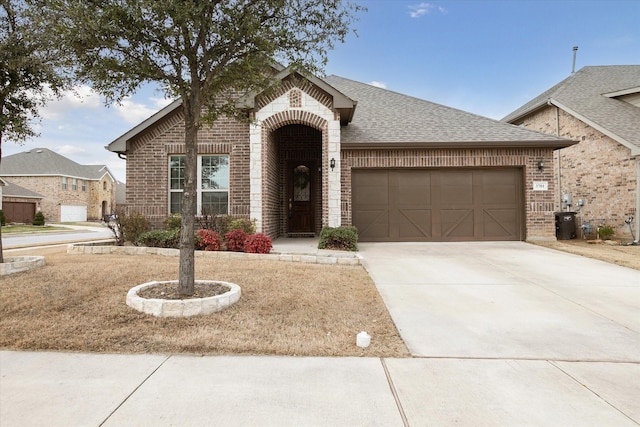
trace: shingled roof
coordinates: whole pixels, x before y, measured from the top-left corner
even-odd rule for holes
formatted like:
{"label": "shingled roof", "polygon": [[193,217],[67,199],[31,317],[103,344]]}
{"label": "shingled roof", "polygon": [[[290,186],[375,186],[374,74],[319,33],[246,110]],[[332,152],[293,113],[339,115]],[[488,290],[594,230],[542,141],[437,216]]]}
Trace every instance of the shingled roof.
{"label": "shingled roof", "polygon": [[2,195],[8,197],[17,197],[26,198],[41,199],[45,197],[40,194],[22,187],[11,182],[3,179],[4,184],[2,190]]}
{"label": "shingled roof", "polygon": [[640,107],[631,103],[624,101],[621,97],[634,94],[640,94],[640,65],[622,65],[620,66],[589,66],[585,67],[538,96],[502,119],[505,122],[517,124],[521,122],[524,117],[548,105],[554,105],[631,149],[634,155],[640,154]]}
{"label": "shingled roof", "polygon": [[341,128],[341,143],[343,147],[366,148],[415,146],[442,147],[539,147],[543,146],[559,148],[574,144],[570,140],[529,130],[453,108],[405,95],[363,83],[332,75],[324,80],[350,98],[358,102],[358,107],[350,124]]}
{"label": "shingled roof", "polygon": [[113,176],[105,165],[81,165],[57,153],[45,148],[38,148],[28,151],[19,153],[4,157],[0,165],[0,176],[63,176],[88,180],[100,180],[105,174],[109,174],[113,179]]}

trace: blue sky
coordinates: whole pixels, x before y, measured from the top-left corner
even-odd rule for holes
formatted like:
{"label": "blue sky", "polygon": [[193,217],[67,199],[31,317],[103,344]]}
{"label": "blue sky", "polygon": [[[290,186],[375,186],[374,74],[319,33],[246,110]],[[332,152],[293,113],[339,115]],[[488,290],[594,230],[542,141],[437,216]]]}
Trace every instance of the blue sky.
{"label": "blue sky", "polygon": [[[330,53],[326,74],[334,74],[495,119],[500,119],[532,98],[570,75],[573,57],[572,46],[578,46],[576,70],[588,65],[613,65],[640,64],[640,0],[584,0],[580,1],[546,0],[525,1],[517,0],[459,0],[445,1],[359,0],[368,10],[355,25],[358,36],[349,36],[347,41]],[[43,119],[37,128],[41,135],[21,145],[6,141],[1,148],[4,156],[38,147],[46,147],[82,164],[106,164],[119,180],[125,181],[125,162],[103,147],[168,103],[162,94],[147,86],[118,106],[105,107],[100,98],[84,86],[77,91],[84,95],[82,101],[71,95],[49,104],[42,112]]]}

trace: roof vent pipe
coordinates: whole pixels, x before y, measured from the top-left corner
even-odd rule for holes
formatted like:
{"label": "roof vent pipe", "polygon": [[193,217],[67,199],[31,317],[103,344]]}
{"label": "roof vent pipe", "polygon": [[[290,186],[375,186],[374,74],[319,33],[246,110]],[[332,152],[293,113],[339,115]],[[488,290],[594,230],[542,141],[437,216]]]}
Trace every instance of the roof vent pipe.
{"label": "roof vent pipe", "polygon": [[577,55],[578,47],[579,46],[574,46],[573,49],[573,57],[572,70],[571,72],[572,74],[575,73],[576,55]]}

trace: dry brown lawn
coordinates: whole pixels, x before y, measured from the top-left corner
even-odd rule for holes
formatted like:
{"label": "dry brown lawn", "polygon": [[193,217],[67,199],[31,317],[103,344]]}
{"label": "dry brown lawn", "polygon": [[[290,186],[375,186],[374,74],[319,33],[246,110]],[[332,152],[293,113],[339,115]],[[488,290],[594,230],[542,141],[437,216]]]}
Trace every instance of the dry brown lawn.
{"label": "dry brown lawn", "polygon": [[579,239],[567,240],[544,242],[534,242],[538,245],[551,248],[608,262],[635,269],[640,271],[640,246],[635,246],[623,245],[616,243],[612,244],[599,241],[590,241]]}
{"label": "dry brown lawn", "polygon": [[[409,353],[398,333],[372,281],[362,267],[259,261],[196,259],[196,278],[228,281],[241,285],[242,297],[238,303],[218,313],[188,318],[157,318],[137,312],[125,304],[126,293],[131,287],[152,280],[172,280],[177,278],[178,258],[155,256],[101,255],[67,255],[64,248],[20,252],[19,255],[45,254],[46,266],[37,269],[0,278],[0,348],[20,350],[47,350],[126,353],[261,354],[309,356],[358,356],[407,357]],[[361,349],[355,345],[357,332],[366,330],[372,337],[370,348]]]}

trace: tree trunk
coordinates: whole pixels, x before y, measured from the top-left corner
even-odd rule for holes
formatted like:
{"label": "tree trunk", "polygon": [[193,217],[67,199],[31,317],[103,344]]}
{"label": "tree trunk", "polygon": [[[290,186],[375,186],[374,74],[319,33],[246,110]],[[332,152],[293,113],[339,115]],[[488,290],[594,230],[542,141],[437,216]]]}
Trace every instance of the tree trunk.
{"label": "tree trunk", "polygon": [[[0,263],[4,263],[3,247],[2,242],[2,236],[1,223],[0,226]],[[1,164],[2,154],[2,134],[0,131],[0,162]]]}
{"label": "tree trunk", "polygon": [[193,91],[188,98],[183,96],[183,110],[185,118],[185,147],[186,151],[185,162],[185,177],[181,210],[181,218],[182,222],[179,248],[180,252],[179,275],[179,291],[181,295],[190,296],[194,294],[195,270],[195,231],[194,227],[197,204],[197,135],[200,124],[201,105],[199,91]]}

